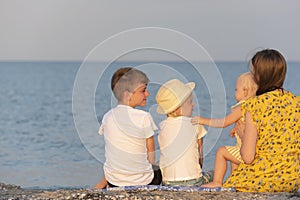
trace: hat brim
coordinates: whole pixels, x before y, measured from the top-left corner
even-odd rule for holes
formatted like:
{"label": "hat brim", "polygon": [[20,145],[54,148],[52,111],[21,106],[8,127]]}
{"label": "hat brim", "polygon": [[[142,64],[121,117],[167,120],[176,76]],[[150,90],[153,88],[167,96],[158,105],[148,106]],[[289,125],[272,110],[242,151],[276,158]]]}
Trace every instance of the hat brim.
{"label": "hat brim", "polygon": [[162,114],[168,114],[172,112],[177,109],[181,104],[182,106],[182,103],[186,101],[186,99],[190,96],[193,91],[194,87],[195,89],[195,84],[194,82],[190,82],[184,85],[188,86],[190,89],[190,91],[185,94],[178,103],[173,105],[169,108],[166,110],[162,108],[162,107],[158,105],[157,109],[157,113]]}

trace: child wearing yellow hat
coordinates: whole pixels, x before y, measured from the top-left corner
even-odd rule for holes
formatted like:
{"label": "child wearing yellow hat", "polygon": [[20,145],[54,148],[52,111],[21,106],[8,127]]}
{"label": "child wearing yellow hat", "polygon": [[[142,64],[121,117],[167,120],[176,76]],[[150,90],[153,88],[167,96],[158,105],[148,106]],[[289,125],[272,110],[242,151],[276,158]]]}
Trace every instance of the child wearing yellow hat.
{"label": "child wearing yellow hat", "polygon": [[158,141],[160,148],[160,162],[159,164],[162,172],[163,180],[162,184],[169,186],[198,186],[212,181],[212,173],[206,173],[202,172],[203,157],[202,152],[203,137],[207,132],[202,125],[191,125],[191,117],[194,105],[193,96],[192,92],[195,86],[196,85],[192,82],[186,84],[176,79],[172,79],[161,86],[157,94],[156,99],[158,105],[157,112],[161,114],[166,114],[167,116],[166,120],[162,121],[160,125],[160,130],[158,136]]}

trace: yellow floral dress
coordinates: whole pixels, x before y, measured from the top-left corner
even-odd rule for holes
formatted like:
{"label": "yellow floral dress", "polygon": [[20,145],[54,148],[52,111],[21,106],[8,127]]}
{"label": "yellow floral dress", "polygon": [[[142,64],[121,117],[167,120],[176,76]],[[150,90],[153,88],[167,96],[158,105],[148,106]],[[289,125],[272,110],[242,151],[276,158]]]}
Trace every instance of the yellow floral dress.
{"label": "yellow floral dress", "polygon": [[298,156],[300,155],[300,105],[299,98],[287,91],[272,91],[253,98],[246,101],[242,106],[242,113],[245,117],[246,111],[250,112],[252,116],[253,122],[257,129],[258,133],[258,137],[256,147],[256,154],[254,160],[251,164],[247,164],[241,163],[239,166],[224,183],[222,187],[233,187],[237,189],[237,191],[252,192],[296,192],[300,186],[300,161]]}

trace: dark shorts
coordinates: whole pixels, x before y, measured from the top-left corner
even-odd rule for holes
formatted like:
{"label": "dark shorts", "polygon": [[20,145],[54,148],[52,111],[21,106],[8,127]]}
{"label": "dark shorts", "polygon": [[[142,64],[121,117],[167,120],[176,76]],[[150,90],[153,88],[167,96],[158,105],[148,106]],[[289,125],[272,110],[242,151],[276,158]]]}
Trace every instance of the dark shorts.
{"label": "dark shorts", "polygon": [[[153,173],[154,171],[154,176],[152,180],[148,185],[160,185],[162,181],[162,176],[161,171],[159,167],[160,166],[152,165]],[[109,187],[119,187],[117,186],[112,184],[108,182],[107,182]]]}

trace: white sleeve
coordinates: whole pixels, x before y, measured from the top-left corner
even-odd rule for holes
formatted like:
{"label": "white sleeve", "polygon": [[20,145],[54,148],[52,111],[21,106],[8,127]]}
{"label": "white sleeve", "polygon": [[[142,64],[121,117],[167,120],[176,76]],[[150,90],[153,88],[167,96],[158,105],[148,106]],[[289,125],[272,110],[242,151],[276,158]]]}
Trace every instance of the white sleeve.
{"label": "white sleeve", "polygon": [[104,134],[104,128],[102,123],[98,131],[99,134],[102,135]]}
{"label": "white sleeve", "polygon": [[158,129],[151,116],[149,112],[145,117],[143,123],[144,134],[146,138],[148,138],[154,135],[154,131]]}
{"label": "white sleeve", "polygon": [[200,139],[206,135],[207,133],[207,132],[203,125],[196,125],[197,131],[198,139]]}
{"label": "white sleeve", "polygon": [[104,133],[104,127],[105,121],[105,117],[104,115],[100,126],[100,127],[98,131],[98,134],[103,135]]}

